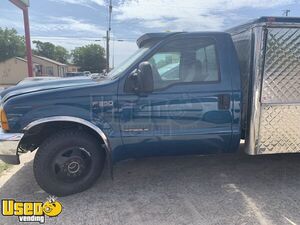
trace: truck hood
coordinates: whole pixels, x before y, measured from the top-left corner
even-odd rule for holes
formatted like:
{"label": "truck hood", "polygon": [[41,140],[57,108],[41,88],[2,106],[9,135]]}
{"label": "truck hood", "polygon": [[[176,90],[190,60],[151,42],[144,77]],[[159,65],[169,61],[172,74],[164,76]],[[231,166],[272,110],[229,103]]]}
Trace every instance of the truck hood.
{"label": "truck hood", "polygon": [[80,86],[88,84],[94,84],[97,82],[96,81],[90,78],[86,77],[87,78],[64,78],[55,80],[41,81],[34,81],[29,83],[17,85],[13,87],[11,87],[1,92],[1,98],[3,102],[12,97],[20,95],[25,94],[41,91],[49,90],[54,89],[59,89],[69,87]]}

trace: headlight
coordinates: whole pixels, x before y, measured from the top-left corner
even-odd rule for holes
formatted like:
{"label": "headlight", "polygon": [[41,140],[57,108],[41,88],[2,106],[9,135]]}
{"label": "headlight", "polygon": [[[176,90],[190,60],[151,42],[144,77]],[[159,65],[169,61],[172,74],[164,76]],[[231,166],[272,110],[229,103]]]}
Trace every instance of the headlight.
{"label": "headlight", "polygon": [[8,131],[9,129],[9,127],[7,117],[5,112],[3,108],[1,106],[0,110],[1,126],[3,130]]}

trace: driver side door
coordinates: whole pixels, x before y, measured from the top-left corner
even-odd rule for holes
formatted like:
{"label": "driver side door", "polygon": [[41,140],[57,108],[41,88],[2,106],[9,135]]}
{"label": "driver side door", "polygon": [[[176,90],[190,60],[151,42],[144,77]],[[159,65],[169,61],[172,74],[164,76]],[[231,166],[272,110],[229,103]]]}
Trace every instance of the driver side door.
{"label": "driver side door", "polygon": [[120,86],[119,93],[119,99],[120,127],[122,136],[122,140],[125,147],[122,151],[124,157],[140,157],[147,156],[193,154],[204,153],[214,153],[226,151],[226,148],[230,146],[232,132],[231,125],[232,118],[231,109],[231,86],[225,74],[221,76],[217,50],[217,44],[213,38],[203,37],[198,38],[180,39],[169,42],[150,56],[147,60],[152,66],[154,85],[154,89],[152,93],[144,93],[124,92],[124,87]]}

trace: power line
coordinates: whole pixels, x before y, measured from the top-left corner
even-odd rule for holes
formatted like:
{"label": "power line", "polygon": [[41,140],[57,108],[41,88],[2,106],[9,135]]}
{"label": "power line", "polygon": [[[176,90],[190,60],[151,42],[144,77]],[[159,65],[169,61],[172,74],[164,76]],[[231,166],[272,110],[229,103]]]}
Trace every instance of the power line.
{"label": "power line", "polygon": [[[37,38],[43,39],[43,38],[60,39],[78,39],[83,40],[81,39],[90,40],[95,40],[100,38],[98,37],[91,37],[75,36],[31,36],[34,38],[39,39]],[[140,36],[134,37],[117,36],[116,36],[112,38],[114,39],[131,40],[138,40],[136,39]],[[105,36],[100,39],[106,39],[106,36]]]}

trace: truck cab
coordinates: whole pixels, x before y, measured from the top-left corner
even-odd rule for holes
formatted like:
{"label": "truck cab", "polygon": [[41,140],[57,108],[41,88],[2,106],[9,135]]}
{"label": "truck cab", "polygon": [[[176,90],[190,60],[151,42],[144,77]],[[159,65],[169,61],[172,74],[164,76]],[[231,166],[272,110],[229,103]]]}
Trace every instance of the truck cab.
{"label": "truck cab", "polygon": [[[128,157],[183,154],[216,153],[233,151],[237,148],[240,136],[239,125],[239,102],[241,97],[239,75],[239,68],[233,44],[230,35],[223,33],[177,33],[173,34],[163,33],[161,34],[147,34],[138,39],[138,45],[142,51],[146,50],[147,52],[134,67],[125,72],[125,76],[120,75],[120,80],[118,88],[118,99],[120,130],[124,149],[118,151],[113,159],[119,160]],[[142,73],[140,86],[138,82],[138,73]]]}

